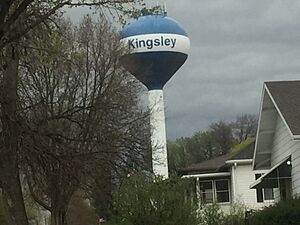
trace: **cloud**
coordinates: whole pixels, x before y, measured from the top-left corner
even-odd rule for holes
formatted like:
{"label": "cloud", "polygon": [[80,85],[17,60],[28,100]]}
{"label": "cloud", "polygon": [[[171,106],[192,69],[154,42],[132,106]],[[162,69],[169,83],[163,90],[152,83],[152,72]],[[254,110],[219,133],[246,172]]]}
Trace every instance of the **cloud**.
{"label": "cloud", "polygon": [[[165,95],[167,136],[170,140],[180,136],[188,136],[197,131],[206,129],[210,123],[222,120],[229,121],[234,119],[240,113],[258,113],[263,82],[268,80],[300,79],[300,0],[283,1],[265,0],[253,0],[249,1],[231,0],[167,0],[168,15],[181,23],[191,39],[191,49],[188,60],[183,66],[166,85],[164,89]],[[69,13],[74,21],[78,21],[81,15],[90,11],[86,9],[79,8]],[[153,4],[157,1],[147,0]]]}
{"label": "cloud", "polygon": [[249,1],[229,0],[184,0],[172,1],[167,1],[168,9],[168,15],[179,21],[189,34],[191,41],[191,50],[188,61],[165,86],[165,99],[167,123],[167,132],[168,138],[173,139],[179,136],[187,136],[196,131],[205,130],[210,123],[220,120],[233,120],[236,115],[243,113],[258,113],[263,80],[272,80],[300,79],[300,47],[299,43],[300,37],[300,2],[296,0],[284,1],[256,0]]}

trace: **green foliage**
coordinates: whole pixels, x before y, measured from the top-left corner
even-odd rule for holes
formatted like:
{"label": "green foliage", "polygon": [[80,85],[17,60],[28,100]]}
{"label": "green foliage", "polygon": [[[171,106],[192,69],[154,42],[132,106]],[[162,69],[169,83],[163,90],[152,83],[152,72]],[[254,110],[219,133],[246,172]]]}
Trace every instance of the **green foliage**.
{"label": "green foliage", "polygon": [[69,204],[67,214],[67,224],[74,225],[97,225],[98,223],[98,218],[95,212],[95,209],[89,205],[89,203],[83,198],[79,192],[76,192],[72,197],[72,198]]}
{"label": "green foliage", "polygon": [[237,152],[244,148],[250,144],[255,141],[255,137],[250,137],[240,143],[232,147],[229,151],[230,152]]}
{"label": "green foliage", "polygon": [[235,142],[233,138],[231,129],[230,125],[224,122],[220,121],[221,122],[210,124],[210,131],[201,132],[197,132],[192,135],[194,136],[183,138],[179,138],[174,142],[168,142],[168,153],[170,169],[171,172],[177,171],[184,166],[203,161],[222,155],[227,153],[230,148],[232,147]]}
{"label": "green foliage", "polygon": [[[184,137],[178,138],[174,141],[168,141],[168,155],[170,172],[176,173],[177,171],[185,166],[211,159],[218,156],[223,155],[229,152],[236,152],[242,149],[255,140],[254,136],[256,131],[257,120],[255,115],[243,114],[241,116],[237,116],[235,120],[231,122],[220,121],[215,123],[210,124],[208,131],[196,132],[190,137]],[[237,145],[236,143],[241,143]]]}
{"label": "green foliage", "polygon": [[179,138],[174,142],[169,141],[167,142],[168,160],[168,164],[169,172],[172,174],[177,174],[175,173],[179,170],[177,169],[183,168],[186,164],[186,156],[184,151],[185,149],[184,142],[184,138]]}
{"label": "green foliage", "polygon": [[117,223],[137,225],[184,225],[194,225],[198,224],[197,209],[197,201],[192,193],[188,191],[192,185],[189,179],[172,178],[165,180],[163,180],[159,177],[154,178],[154,182],[151,178],[140,175],[135,175],[127,179],[126,179],[114,196],[114,200],[113,204]]}
{"label": "green foliage", "polygon": [[218,155],[222,155],[228,153],[228,150],[235,144],[235,140],[233,136],[233,132],[232,127],[230,124],[223,121],[218,121],[220,122],[212,123],[210,126],[210,130],[211,132],[216,145],[217,152],[215,153]]}
{"label": "green foliage", "polygon": [[247,224],[256,225],[299,225],[300,217],[300,198],[295,198],[297,199],[292,199],[284,201],[282,201],[266,208],[260,211],[256,211],[249,219],[249,223]]}
{"label": "green foliage", "polygon": [[133,225],[127,221],[107,221],[109,222],[105,222],[105,225]]}
{"label": "green foliage", "polygon": [[224,216],[224,214],[222,210],[220,208],[218,204],[214,203],[212,204],[208,204],[202,205],[200,212],[200,224],[203,225],[219,225],[221,222]]}
{"label": "green foliage", "polygon": [[95,211],[99,218],[103,218],[106,220],[110,219],[111,215],[112,194],[112,190],[113,188],[110,175],[100,173],[102,174],[102,179],[98,179],[98,181],[92,191],[92,199],[91,203],[92,205],[95,209]]}
{"label": "green foliage", "polygon": [[214,204],[206,204],[202,205],[200,211],[199,210],[200,224],[203,225],[245,225],[245,215],[246,207],[241,203],[235,203],[231,205],[229,214],[225,214],[217,203],[212,203]]}
{"label": "green foliage", "polygon": [[230,213],[227,215],[225,215],[222,221],[222,225],[245,225],[245,218],[246,206],[243,204],[238,202],[233,204],[232,204],[230,208]]}

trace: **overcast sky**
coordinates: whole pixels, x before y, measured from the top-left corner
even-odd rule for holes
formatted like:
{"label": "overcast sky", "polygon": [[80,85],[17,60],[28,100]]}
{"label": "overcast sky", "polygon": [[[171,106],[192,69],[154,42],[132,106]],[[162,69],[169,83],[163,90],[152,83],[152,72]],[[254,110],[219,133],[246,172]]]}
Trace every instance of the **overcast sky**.
{"label": "overcast sky", "polygon": [[238,114],[245,113],[258,114],[262,87],[264,81],[277,80],[300,79],[300,0],[182,0],[157,1],[167,3],[168,15],[178,21],[188,33],[191,40],[191,49],[188,60],[183,66],[166,85],[164,89],[165,97],[167,135],[170,140],[180,136],[191,136],[194,132],[207,129],[210,123],[222,120],[229,121],[234,119]]}

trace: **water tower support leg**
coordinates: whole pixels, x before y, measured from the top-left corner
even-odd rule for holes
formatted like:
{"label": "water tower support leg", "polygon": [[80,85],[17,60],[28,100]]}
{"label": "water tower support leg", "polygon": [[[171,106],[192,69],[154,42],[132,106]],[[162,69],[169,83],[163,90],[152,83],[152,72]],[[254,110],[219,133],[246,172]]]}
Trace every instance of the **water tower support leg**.
{"label": "water tower support leg", "polygon": [[152,159],[153,171],[155,175],[159,175],[164,178],[168,178],[168,171],[167,150],[166,135],[165,118],[164,107],[163,94],[163,90],[151,90],[148,94],[149,101],[150,115],[151,136],[152,154]]}

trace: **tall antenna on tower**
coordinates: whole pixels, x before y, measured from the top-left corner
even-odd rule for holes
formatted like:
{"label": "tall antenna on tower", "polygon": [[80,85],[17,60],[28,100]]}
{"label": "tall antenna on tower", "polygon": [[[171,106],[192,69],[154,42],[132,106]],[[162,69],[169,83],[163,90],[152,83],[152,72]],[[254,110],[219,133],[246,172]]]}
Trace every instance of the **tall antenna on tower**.
{"label": "tall antenna on tower", "polygon": [[164,2],[163,11],[163,13],[166,17],[167,13],[167,4],[168,3]]}

